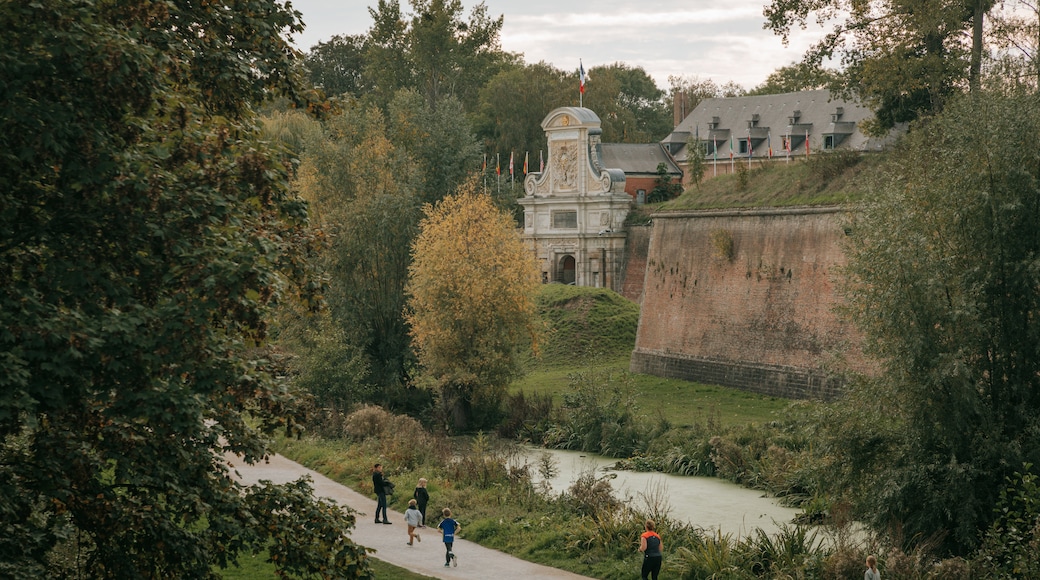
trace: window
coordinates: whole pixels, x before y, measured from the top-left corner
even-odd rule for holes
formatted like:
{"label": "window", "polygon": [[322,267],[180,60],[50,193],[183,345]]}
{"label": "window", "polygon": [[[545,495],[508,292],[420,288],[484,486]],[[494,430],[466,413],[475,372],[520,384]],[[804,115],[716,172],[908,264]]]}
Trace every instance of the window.
{"label": "window", "polygon": [[738,139],[738,152],[741,154],[748,154],[748,139]]}
{"label": "window", "polygon": [[827,150],[831,150],[835,148],[835,139],[834,135],[825,135],[823,142],[823,149]]}
{"label": "window", "polygon": [[703,147],[703,151],[704,157],[711,157],[715,152],[715,143],[712,141],[704,141],[702,143]]}
{"label": "window", "polygon": [[577,211],[554,211],[552,214],[552,218],[553,228],[558,229],[577,229]]}

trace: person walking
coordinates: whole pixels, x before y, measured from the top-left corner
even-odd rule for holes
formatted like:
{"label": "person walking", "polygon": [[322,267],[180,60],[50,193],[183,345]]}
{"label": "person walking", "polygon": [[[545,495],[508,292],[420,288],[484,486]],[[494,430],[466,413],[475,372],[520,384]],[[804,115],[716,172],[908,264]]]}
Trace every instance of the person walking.
{"label": "person walking", "polygon": [[417,503],[417,510],[422,514],[421,528],[425,528],[426,509],[429,499],[429,494],[427,490],[427,478],[420,478],[413,493],[413,497]]}
{"label": "person walking", "polygon": [[869,555],[866,559],[866,564],[867,568],[864,574],[864,580],[880,580],[881,576],[877,568],[877,558],[873,555]]}
{"label": "person walking", "polygon": [[662,554],[663,543],[660,536],[655,531],[655,524],[653,520],[647,519],[644,525],[645,529],[644,533],[640,536],[640,544],[639,551],[644,553],[644,558],[641,570],[641,576],[642,580],[658,580],[663,560],[663,552]]}
{"label": "person walking", "polygon": [[[374,520],[376,524],[390,524],[387,513],[387,499],[386,497],[388,481],[384,478],[382,465],[378,463],[374,465],[372,477],[374,492],[377,496],[377,505]],[[380,520],[380,510],[382,513],[382,520]]]}
{"label": "person walking", "polygon": [[457,567],[457,560],[453,552],[453,546],[455,534],[459,531],[461,527],[456,520],[452,519],[452,514],[450,508],[445,508],[441,511],[444,519],[437,525],[443,531],[443,539],[446,549],[446,560],[444,566],[447,567],[453,564]]}
{"label": "person walking", "polygon": [[417,503],[415,499],[410,499],[408,508],[404,514],[408,529],[408,540],[407,545],[412,546],[413,544],[413,540],[421,542],[421,538],[419,534],[416,530],[422,521],[422,516],[420,512],[417,508]]}

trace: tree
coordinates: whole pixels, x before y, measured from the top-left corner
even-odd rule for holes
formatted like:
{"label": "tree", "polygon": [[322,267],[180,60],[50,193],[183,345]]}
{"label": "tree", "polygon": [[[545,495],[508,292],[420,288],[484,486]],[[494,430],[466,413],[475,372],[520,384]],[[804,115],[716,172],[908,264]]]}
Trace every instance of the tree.
{"label": "tree", "polygon": [[415,89],[425,98],[430,108],[435,110],[443,98],[454,95],[468,112],[474,110],[479,89],[504,67],[515,64],[519,57],[501,50],[499,37],[503,23],[503,17],[493,19],[488,16],[486,6],[481,2],[472,9],[468,20],[464,20],[461,0],[409,0],[413,12],[408,19],[402,13],[399,2],[395,0],[380,0],[377,7],[368,9],[375,23],[369,33],[370,49],[366,54],[365,75],[377,93],[377,102],[384,107],[400,89]]}
{"label": "tree", "polygon": [[[588,84],[584,98],[584,106],[596,112],[602,121],[603,142],[650,143],[664,138],[672,129],[670,112],[665,106],[663,99],[664,93],[641,67],[630,67],[621,62],[606,66],[593,67],[589,71],[589,78],[593,80]],[[577,100],[578,80],[576,76],[571,80],[573,89],[572,99]]]}
{"label": "tree", "polygon": [[[378,108],[349,99],[337,113],[324,119],[316,136],[306,127],[294,131],[310,135],[297,151],[301,163],[294,185],[311,206],[312,222],[319,226],[328,242],[317,258],[328,278],[325,294],[328,315],[317,319],[296,311],[283,312],[283,338],[299,356],[296,368],[299,384],[308,388],[323,404],[342,407],[361,401],[397,406],[409,381],[408,370],[415,362],[403,313],[411,245],[421,216],[421,203],[416,190],[422,182],[416,160],[389,138],[386,120]],[[299,142],[293,131],[278,130],[288,124],[271,118],[267,124],[271,136],[277,135],[285,143]],[[417,112],[408,112],[408,125]]]}
{"label": "tree", "polygon": [[862,486],[861,513],[877,530],[898,527],[909,542],[938,538],[946,551],[966,555],[996,516],[995,507],[1007,479],[1040,456],[1040,316],[1040,273],[1036,266],[1040,248],[1040,119],[1037,96],[984,93],[955,100],[943,114],[909,135],[889,161],[869,202],[855,212],[848,240],[847,295],[851,316],[866,336],[867,350],[880,362],[881,372],[861,413],[871,418],[855,438],[874,441],[870,449],[849,445],[843,462],[857,473]]}
{"label": "tree", "polygon": [[[801,0],[773,0],[764,12],[767,19],[766,27],[781,35],[785,43],[793,26],[804,26],[814,13],[821,24],[835,14],[847,14],[845,21],[840,23],[807,53],[804,63],[813,69],[829,58],[839,56],[846,69],[844,92],[857,95],[875,110],[878,130],[886,130],[896,124],[939,112],[964,81],[977,90],[983,53],[983,20],[994,4],[993,0],[973,0],[967,3],[944,0],[875,0],[867,2],[851,2],[844,0],[805,1]],[[966,49],[962,40],[967,34],[973,39]]]}
{"label": "tree", "polygon": [[434,206],[427,205],[418,236],[412,247],[413,257],[407,289],[409,297],[407,317],[423,371],[437,388],[447,424],[455,431],[482,428],[493,424],[499,412],[499,404],[506,387],[518,370],[518,352],[534,341],[535,319],[534,295],[539,285],[536,264],[518,236],[511,216],[495,207],[489,196],[476,192],[477,184],[471,180],[455,194],[444,199]]}
{"label": "tree", "polygon": [[468,176],[478,169],[481,157],[479,144],[471,129],[460,102],[452,96],[443,97],[439,106],[433,109],[416,91],[402,90],[395,97],[388,109],[388,138],[414,161],[421,183],[416,185],[420,201],[424,203],[434,203],[460,186]]}
{"label": "tree", "polygon": [[547,152],[545,136],[541,123],[552,110],[570,103],[575,87],[571,78],[563,72],[544,62],[518,68],[509,68],[492,77],[480,91],[478,108],[474,123],[477,135],[491,155],[505,153],[508,159],[509,152],[526,153]]}
{"label": "tree", "polygon": [[730,81],[720,86],[710,79],[701,80],[696,77],[691,77],[672,75],[668,79],[670,87],[666,99],[666,109],[675,111],[676,107],[676,99],[680,102],[680,114],[683,119],[692,112],[703,99],[712,98],[741,96],[747,94],[745,90],[734,82]]}
{"label": "tree", "polygon": [[335,35],[327,41],[321,42],[311,48],[303,59],[312,83],[324,90],[326,94],[333,95],[349,94],[358,97],[370,89],[364,78],[364,58],[367,48],[367,37],[360,35]]}
{"label": "tree", "polygon": [[829,69],[811,66],[803,62],[789,65],[779,68],[768,76],[765,82],[747,93],[749,95],[761,95],[776,94],[829,88],[833,86],[839,86],[840,77],[837,72]]}
{"label": "tree", "polygon": [[[657,165],[657,176],[655,179],[655,185],[647,198],[647,203],[657,203],[670,200],[674,198],[682,192],[682,185],[674,181],[673,176],[668,173],[668,169],[666,164],[662,162]],[[693,150],[699,152],[699,146]],[[700,170],[703,172],[703,165]],[[697,153],[692,153],[692,155],[697,155]]]}
{"label": "tree", "polygon": [[289,162],[264,145],[253,126],[252,110],[266,99],[284,95],[305,106],[286,36],[300,30],[299,15],[272,0],[258,0],[229,11],[224,4],[173,2],[43,0],[0,3],[0,30],[4,30],[5,51],[0,68],[0,370],[0,576],[123,578],[212,577],[212,566],[226,567],[243,553],[267,551],[281,572],[343,578],[369,577],[366,553],[346,538],[354,518],[328,502],[313,499],[309,484],[242,486],[231,475],[223,455],[230,451],[253,463],[268,454],[267,435],[277,428],[295,431],[296,399],[265,340],[268,308],[281,299],[315,305],[317,288],[306,260],[315,245],[304,204],[288,191]]}

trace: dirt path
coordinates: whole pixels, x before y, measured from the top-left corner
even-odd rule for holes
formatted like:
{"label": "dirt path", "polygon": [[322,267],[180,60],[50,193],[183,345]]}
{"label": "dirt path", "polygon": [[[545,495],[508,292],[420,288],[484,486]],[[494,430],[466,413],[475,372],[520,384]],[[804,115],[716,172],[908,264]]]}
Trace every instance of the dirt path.
{"label": "dirt path", "polygon": [[[244,483],[252,484],[265,479],[279,484],[292,481],[309,474],[316,495],[334,500],[339,504],[348,506],[359,512],[355,529],[351,532],[351,539],[357,543],[376,550],[375,557],[400,567],[435,578],[484,580],[543,579],[579,580],[587,577],[532,563],[483,547],[463,539],[457,539],[453,548],[458,560],[458,567],[444,568],[444,546],[438,529],[430,527],[422,530],[422,541],[407,547],[407,529],[402,512],[388,511],[392,525],[374,524],[375,499],[357,492],[282,456],[274,455],[267,464],[247,465],[237,456],[229,455],[227,459]],[[460,520],[465,527],[465,514],[461,514]]]}

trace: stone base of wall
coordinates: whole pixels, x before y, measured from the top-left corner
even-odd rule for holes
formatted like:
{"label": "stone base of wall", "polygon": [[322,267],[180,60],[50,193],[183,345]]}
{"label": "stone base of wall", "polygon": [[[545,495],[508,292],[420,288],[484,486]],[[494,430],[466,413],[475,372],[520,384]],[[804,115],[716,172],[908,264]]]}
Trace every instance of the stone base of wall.
{"label": "stone base of wall", "polygon": [[741,362],[702,359],[670,353],[664,353],[635,349],[630,360],[630,372],[685,380],[707,384],[724,386],[765,395],[793,399],[834,400],[842,395],[844,382],[841,378],[829,375],[821,371],[815,371],[799,368]]}

